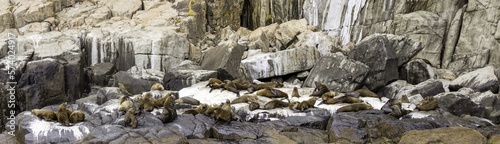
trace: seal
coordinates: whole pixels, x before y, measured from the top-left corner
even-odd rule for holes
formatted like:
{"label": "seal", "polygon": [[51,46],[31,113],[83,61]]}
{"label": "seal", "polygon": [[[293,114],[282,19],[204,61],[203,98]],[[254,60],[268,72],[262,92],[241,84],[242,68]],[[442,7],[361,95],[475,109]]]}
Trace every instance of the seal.
{"label": "seal", "polygon": [[436,110],[434,109],[438,108],[438,103],[437,99],[432,96],[427,96],[429,97],[425,97],[416,107],[419,111],[425,111]]}
{"label": "seal", "polygon": [[280,90],[272,88],[267,88],[259,90],[256,93],[256,95],[262,96],[270,98],[288,98],[288,94]]}
{"label": "seal", "polygon": [[175,109],[175,97],[171,96],[167,96],[169,97],[165,100],[163,108],[163,119],[161,119],[163,123],[169,123],[173,121],[177,118],[177,113]]}
{"label": "seal", "polygon": [[268,102],[264,105],[264,109],[267,110],[277,108],[288,107],[289,105],[289,103],[281,101],[282,100],[272,100]]}
{"label": "seal", "polygon": [[303,112],[309,108],[314,108],[314,105],[318,99],[318,97],[313,97],[305,101],[300,102],[298,106],[297,105],[297,109],[301,111],[302,112]]}
{"label": "seal", "polygon": [[57,120],[57,116],[56,115],[52,110],[44,109],[32,109],[31,112],[36,116],[40,118],[42,118],[47,121],[52,121]]}
{"label": "seal", "polygon": [[292,93],[292,97],[300,97],[298,90],[298,88],[296,87],[294,87]]}
{"label": "seal", "polygon": [[137,118],[135,114],[137,113],[137,111],[135,107],[132,107],[128,109],[125,115],[124,122],[125,122],[125,126],[131,126],[133,128],[137,128],[138,122]]}
{"label": "seal", "polygon": [[191,97],[182,97],[174,101],[177,103],[182,103],[192,105],[200,105],[200,101]]}
{"label": "seal", "polygon": [[374,108],[369,104],[361,103],[354,103],[356,104],[352,104],[341,107],[342,108],[337,109],[337,112],[355,112],[363,110],[370,110]]}
{"label": "seal", "polygon": [[85,119],[85,113],[84,115],[83,111],[79,110],[75,110],[77,111],[74,111],[70,114],[69,119],[70,123],[74,123],[73,124],[80,122],[83,122]]}
{"label": "seal", "polygon": [[254,102],[258,102],[258,96],[253,94],[246,94],[244,95],[239,97],[235,99],[230,103],[232,104],[243,103]]}
{"label": "seal", "polygon": [[365,97],[369,97],[380,98],[380,96],[368,89],[359,89],[354,92],[360,93],[359,94],[360,96]]}
{"label": "seal", "polygon": [[165,90],[163,85],[159,83],[154,83],[151,88],[150,90],[153,91],[153,90],[157,90],[161,91]]}
{"label": "seal", "polygon": [[325,93],[329,92],[329,90],[327,86],[318,81],[316,81],[314,82],[316,87],[315,88],[313,91],[313,93],[309,96],[318,96],[318,97],[323,95]]}
{"label": "seal", "polygon": [[248,107],[250,111],[252,111],[260,108],[260,104],[256,102],[250,102]]}
{"label": "seal", "polygon": [[66,108],[67,106],[67,102],[65,102],[61,104],[56,112],[56,115],[58,122],[65,126],[69,126],[70,122],[69,121],[69,116],[72,112]]}
{"label": "seal", "polygon": [[182,113],[184,114],[190,114],[195,115],[204,113],[208,108],[208,105],[206,104],[202,104],[200,105],[194,109],[187,110]]}

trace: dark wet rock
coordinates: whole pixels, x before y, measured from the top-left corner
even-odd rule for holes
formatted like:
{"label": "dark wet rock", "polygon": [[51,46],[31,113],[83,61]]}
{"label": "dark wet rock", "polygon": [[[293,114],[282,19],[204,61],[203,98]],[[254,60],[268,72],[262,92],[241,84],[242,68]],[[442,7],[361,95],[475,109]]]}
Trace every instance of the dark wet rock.
{"label": "dark wet rock", "polygon": [[204,52],[204,55],[201,63],[201,67],[206,70],[214,70],[218,72],[217,74],[219,79],[233,79],[237,78],[241,75],[239,71],[239,67],[241,62],[242,55],[246,48],[243,46],[239,45],[235,42],[228,41],[223,44],[220,44],[216,47],[208,50]]}
{"label": "dark wet rock", "polygon": [[[2,83],[7,84],[5,83],[9,81],[12,82],[18,82],[18,81],[25,70],[28,62],[30,61],[32,56],[34,52],[32,51],[26,51],[15,56],[15,57],[16,58],[11,61],[8,57],[3,57],[0,61],[0,83]],[[10,74],[9,76],[9,71],[11,71],[14,70],[14,79],[11,79]],[[14,65],[10,64],[14,63]]]}
{"label": "dark wet rock", "polygon": [[403,65],[400,71],[400,78],[401,80],[405,80],[409,83],[412,84],[417,84],[434,77],[434,70],[427,60],[423,59],[414,59]]}
{"label": "dark wet rock", "polygon": [[330,116],[328,115],[331,114],[327,111],[326,110],[327,113],[320,114],[313,116],[292,116],[283,118],[283,121],[287,123],[288,125],[293,126],[307,127],[308,128],[319,129],[323,130],[326,129],[326,125],[328,120]]}
{"label": "dark wet rock", "polygon": [[44,106],[60,103],[68,100],[68,96],[66,94],[65,72],[64,65],[58,60],[50,58],[40,60],[32,61],[27,64],[26,69],[20,79],[18,83],[18,91],[19,93],[17,101],[21,110],[27,110],[35,108],[40,108]]}
{"label": "dark wet rock", "polygon": [[166,124],[165,123],[165,127],[181,132],[185,137],[190,138],[208,138],[210,133],[209,131],[210,129],[214,124],[214,120],[211,118],[204,115],[199,114],[194,116],[192,115],[179,115],[173,122]]}
{"label": "dark wet rock", "polygon": [[494,72],[494,67],[492,66],[488,66],[483,68],[461,75],[457,78],[451,82],[449,87],[451,91],[455,91],[463,87],[466,87],[471,88],[478,92],[482,92],[490,90],[494,93],[498,93],[499,89],[499,81],[497,77]]}
{"label": "dark wet rock", "polygon": [[414,143],[417,141],[423,143],[431,143],[435,142],[448,143],[486,143],[487,139],[481,133],[476,130],[468,128],[460,127],[450,127],[446,128],[440,128],[428,130],[413,130],[405,133],[399,142],[401,144],[407,144]]}
{"label": "dark wet rock", "polygon": [[115,71],[116,71],[115,66],[113,63],[105,62],[107,63],[98,63],[94,65],[87,69],[87,78],[89,79],[89,83],[92,83],[96,85],[103,86],[107,86],[110,79]]}
{"label": "dark wet rock", "polygon": [[108,143],[118,138],[127,133],[127,132],[124,127],[117,125],[101,125],[103,126],[95,127],[83,140],[83,142],[92,143]]}
{"label": "dark wet rock", "polygon": [[359,61],[365,64],[369,67],[369,71],[366,78],[362,84],[372,91],[377,91],[388,83],[398,79],[398,59],[396,53],[389,40],[384,36],[373,35],[365,38],[357,44],[355,48],[350,51],[347,58]]}
{"label": "dark wet rock", "polygon": [[485,107],[487,114],[487,118],[491,120],[495,123],[499,123],[500,121],[500,95],[496,94],[494,94],[490,91],[486,91],[488,92],[479,93],[475,93],[470,95],[473,102],[483,107]]}
{"label": "dark wet rock", "polygon": [[117,72],[117,73],[113,75],[114,80],[115,80],[113,85],[118,87],[118,83],[122,83],[130,93],[135,94],[139,94],[146,91],[149,91],[154,83],[161,83],[164,75],[164,73],[162,72],[151,70],[139,70],[135,68],[137,67],[134,67],[130,70],[126,72],[124,71]]}
{"label": "dark wet rock", "polygon": [[[137,128],[145,128],[158,127],[162,127],[164,126],[163,122],[150,112],[140,112],[140,114],[136,115],[138,121]],[[121,116],[113,122],[110,124],[121,125],[125,127],[124,118],[125,118],[123,114],[122,116]]]}
{"label": "dark wet rock", "polygon": [[438,95],[434,96],[438,99],[438,105],[440,109],[447,111],[456,116],[469,115],[473,116],[482,117],[486,116],[486,109],[478,104],[474,103],[467,94],[466,94],[459,92],[448,92],[446,93],[442,93]]}
{"label": "dark wet rock", "polygon": [[330,89],[341,92],[348,92],[353,91],[360,88],[369,70],[368,66],[362,63],[348,58],[339,53],[337,53],[330,56],[323,56],[320,60],[311,71],[311,72],[305,81],[303,86],[310,87],[314,87],[314,82],[317,81],[321,82],[327,86]]}
{"label": "dark wet rock", "polygon": [[345,112],[343,113],[339,113],[333,114],[329,121],[327,126],[329,142],[356,143],[364,143],[369,142],[378,143],[382,142],[383,143],[394,143],[398,142],[401,136],[406,132],[412,130],[416,130],[429,129],[436,128],[435,124],[430,120],[418,119],[413,119],[399,120],[391,116],[382,114],[374,114],[359,112]]}
{"label": "dark wet rock", "polygon": [[203,70],[171,70],[173,71],[169,71],[165,72],[165,74],[163,78],[163,82],[165,89],[178,91],[179,90],[183,88],[188,87],[196,83],[203,81],[207,81],[209,78],[213,78],[217,77],[217,71]]}

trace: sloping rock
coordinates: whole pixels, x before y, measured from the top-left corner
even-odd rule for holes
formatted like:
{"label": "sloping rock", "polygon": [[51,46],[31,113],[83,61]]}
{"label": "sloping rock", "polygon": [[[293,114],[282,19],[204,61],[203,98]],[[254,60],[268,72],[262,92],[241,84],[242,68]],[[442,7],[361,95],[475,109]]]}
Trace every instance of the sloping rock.
{"label": "sloping rock", "polygon": [[215,70],[218,72],[217,77],[220,79],[234,79],[240,77],[240,73],[238,69],[241,62],[242,55],[245,50],[245,47],[237,44],[236,42],[227,41],[221,44],[214,48],[208,50],[204,52],[203,61],[202,59],[201,66],[202,68],[208,70]]}
{"label": "sloping rock", "polygon": [[[12,5],[11,7],[10,1],[7,1],[3,0],[5,1],[0,1],[0,19],[2,19],[2,22],[0,22],[0,32],[2,32],[7,29],[12,28],[13,28],[15,24],[14,22],[14,18],[12,13],[10,12],[12,11],[14,7]],[[3,57],[1,54],[0,57]]]}
{"label": "sloping rock", "polygon": [[360,88],[370,68],[364,64],[360,62],[349,59],[341,54],[338,53],[331,56],[323,56],[320,60],[311,71],[311,72],[305,81],[303,86],[310,87],[314,87],[314,82],[317,81],[321,82],[326,85],[330,89],[340,92],[348,92],[353,91]]}
{"label": "sloping rock", "polygon": [[104,126],[95,127],[88,135],[83,141],[91,143],[108,143],[118,138],[127,133],[127,132],[124,127],[117,125],[102,125]]}
{"label": "sloping rock", "polygon": [[120,0],[116,1],[106,1],[108,2],[104,5],[107,6],[111,11],[113,16],[118,16],[131,18],[133,14],[135,14],[137,11],[142,9],[143,8],[143,4],[141,0]]}
{"label": "sloping rock", "polygon": [[[14,15],[15,25],[16,28],[19,28],[29,23],[34,22],[38,22],[42,21],[47,18],[51,17],[57,12],[55,8],[57,3],[53,2],[49,2],[39,1],[34,2],[22,1],[17,1],[13,4],[14,8],[12,10],[12,14]],[[60,8],[59,11],[61,10]]]}
{"label": "sloping rock", "polygon": [[27,66],[25,71],[21,77],[18,83],[18,88],[19,96],[18,103],[21,110],[27,110],[35,108],[40,108],[44,106],[60,103],[68,100],[66,93],[65,86],[65,72],[64,65],[56,59],[48,58],[46,59],[28,62]]}
{"label": "sloping rock", "polygon": [[448,128],[440,128],[428,130],[413,130],[405,133],[399,142],[401,144],[408,144],[417,142],[420,143],[430,143],[434,142],[451,143],[486,143],[487,139],[481,133],[476,130],[468,128],[458,127],[450,127]]}
{"label": "sloping rock", "polygon": [[441,61],[440,59],[443,46],[443,40],[445,36],[445,32],[447,25],[446,21],[437,14],[432,12],[426,11],[417,11],[411,13],[403,14],[399,14],[394,16],[394,22],[392,23],[394,28],[394,34],[399,35],[405,36],[409,38],[422,43],[423,50],[416,55],[415,58],[420,58],[427,59],[432,65],[437,67],[441,65]]}
{"label": "sloping rock", "polygon": [[281,76],[302,71],[311,69],[318,62],[320,55],[317,49],[313,47],[298,47],[294,48],[276,52],[277,53],[267,53],[250,56],[246,59],[241,61],[241,64],[249,77],[253,79],[257,79],[266,78],[277,76]]}
{"label": "sloping rock", "polygon": [[377,94],[382,97],[386,97],[391,99],[397,97],[397,95],[402,88],[405,87],[410,86],[412,85],[403,80],[397,80],[386,86],[385,86],[378,91]]}
{"label": "sloping rock", "polygon": [[270,52],[269,48],[270,44],[270,42],[266,34],[263,30],[263,28],[260,28],[253,31],[248,35],[249,41],[250,42],[248,46],[250,50],[251,49],[259,49],[263,52],[265,53]]}
{"label": "sloping rock", "polygon": [[171,129],[176,130],[184,134],[185,137],[190,138],[208,138],[209,136],[209,132],[210,128],[215,124],[214,120],[204,115],[200,114],[194,116],[192,115],[179,115],[176,120],[172,122],[165,125],[167,127]]}
{"label": "sloping rock", "polygon": [[409,86],[403,87],[401,88],[396,96],[396,98],[400,98],[404,95],[409,96],[418,94],[425,98],[425,97],[434,96],[441,93],[445,92],[445,90],[441,81],[433,79],[430,79],[413,86]]}
{"label": "sloping rock", "polygon": [[295,41],[297,41],[297,38],[296,38],[299,34],[304,32],[307,31],[307,22],[304,18],[299,20],[291,20],[287,22],[280,24],[278,29],[276,31],[275,35],[276,39],[275,46],[279,49],[281,50],[286,49]]}
{"label": "sloping rock", "polygon": [[202,70],[172,70],[174,71],[169,71],[165,72],[165,76],[163,78],[163,82],[165,89],[172,90],[176,90],[174,91],[180,90],[183,88],[188,87],[192,85],[202,81],[206,81],[210,78],[214,78],[218,76],[216,71]]}
{"label": "sloping rock", "polygon": [[496,76],[494,72],[494,70],[495,70],[493,66],[489,66],[482,68],[465,74],[460,76],[451,82],[449,87],[451,91],[455,91],[463,87],[473,88],[472,89],[478,92],[491,91],[494,93],[498,93],[499,89],[499,80]]}
{"label": "sloping rock", "polygon": [[262,132],[265,127],[258,125],[250,124],[245,122],[241,123],[235,123],[237,122],[226,125],[221,125],[215,126],[211,128],[211,134],[212,132],[214,138],[225,140],[232,140],[237,141],[245,139],[256,139],[263,136],[263,132]]}
{"label": "sloping rock", "polygon": [[345,49],[341,46],[340,39],[339,37],[331,36],[324,32],[311,32],[305,31],[307,32],[301,33],[297,36],[298,40],[297,44],[294,45],[299,46],[303,46],[316,47],[321,55],[322,56],[324,56],[333,53],[340,52],[344,54],[346,54],[349,50],[350,49]]}
{"label": "sloping rock", "polygon": [[383,36],[372,35],[372,36],[367,37],[357,44],[355,48],[348,53],[348,58],[354,60],[359,61],[365,64],[369,67],[369,71],[366,78],[362,84],[374,92],[378,90],[390,82],[398,79],[398,68],[397,70],[398,63],[398,59],[394,50],[387,37]]}
{"label": "sloping rock", "polygon": [[408,61],[414,57],[423,49],[422,42],[413,39],[405,36],[396,35],[388,34],[380,34],[382,35],[386,35],[389,40],[392,44],[392,46],[396,52],[396,54],[399,60],[398,62],[398,66],[400,66],[407,63]]}
{"label": "sloping rock", "polygon": [[297,130],[295,131],[284,131],[280,132],[280,134],[285,136],[294,141],[297,143],[323,143],[327,142],[327,136],[324,131],[320,130],[314,129],[297,128]]}

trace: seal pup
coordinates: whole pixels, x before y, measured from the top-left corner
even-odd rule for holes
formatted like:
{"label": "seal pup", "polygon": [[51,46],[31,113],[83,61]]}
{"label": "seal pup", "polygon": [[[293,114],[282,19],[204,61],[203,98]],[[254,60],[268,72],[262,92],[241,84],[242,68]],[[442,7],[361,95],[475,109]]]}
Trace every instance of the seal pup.
{"label": "seal pup", "polygon": [[136,115],[134,115],[138,112],[137,111],[135,107],[132,107],[128,109],[125,115],[124,122],[125,122],[125,126],[131,126],[133,128],[137,128],[138,121]]}
{"label": "seal pup", "polygon": [[292,93],[292,97],[296,97],[299,98],[300,96],[298,90],[298,88],[296,87],[294,87]]}
{"label": "seal pup", "polygon": [[281,101],[282,100],[272,100],[270,101],[265,104],[263,109],[268,110],[276,108],[288,107],[289,105],[289,103]]}

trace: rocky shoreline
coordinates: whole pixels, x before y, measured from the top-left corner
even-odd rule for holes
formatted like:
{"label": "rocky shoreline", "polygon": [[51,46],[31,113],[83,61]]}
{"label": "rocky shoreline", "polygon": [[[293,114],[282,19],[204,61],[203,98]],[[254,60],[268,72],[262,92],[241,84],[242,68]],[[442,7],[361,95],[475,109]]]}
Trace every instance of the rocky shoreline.
{"label": "rocky shoreline", "polygon": [[[2,113],[0,143],[259,143],[426,143],[431,142],[454,143],[500,143],[500,55],[498,2],[492,0],[478,1],[457,0],[429,1],[354,1],[282,0],[264,1],[246,0],[224,1],[188,0],[44,0],[36,1],[0,0],[0,97]],[[233,92],[213,90],[206,86],[210,78],[242,81],[252,83],[275,81],[285,84],[276,90],[286,92],[291,103],[309,100],[317,82],[324,84],[328,89],[343,96],[359,89],[367,89],[376,93],[380,98],[358,97],[374,109],[354,112],[336,112],[347,103],[322,104],[321,98],[314,103],[314,107],[301,111],[286,108],[248,110],[248,103],[233,104],[231,108],[241,120],[222,125],[206,114],[184,115],[183,112],[197,106],[179,103],[174,106],[179,116],[172,122],[164,123],[157,116],[163,112],[157,108],[151,112],[144,112],[138,115],[139,124],[136,129],[125,126],[124,117],[118,111],[123,93],[117,88],[119,83],[124,85],[132,95],[139,96],[150,93],[155,99],[172,92],[176,99],[191,98],[209,106],[238,98]],[[31,109],[46,109],[55,111],[62,102],[68,102],[70,110],[82,110],[86,121],[63,127],[59,122],[46,121],[32,114]],[[383,106],[391,100],[403,100],[399,109],[410,112],[397,117],[387,114]],[[417,105],[432,98],[437,101],[438,109],[428,111],[418,110]],[[166,90],[150,90],[154,83],[162,83]],[[262,106],[273,99],[260,96],[258,102]],[[11,135],[8,123],[15,123],[15,136]],[[297,87],[299,97],[292,97],[293,87]]]}

